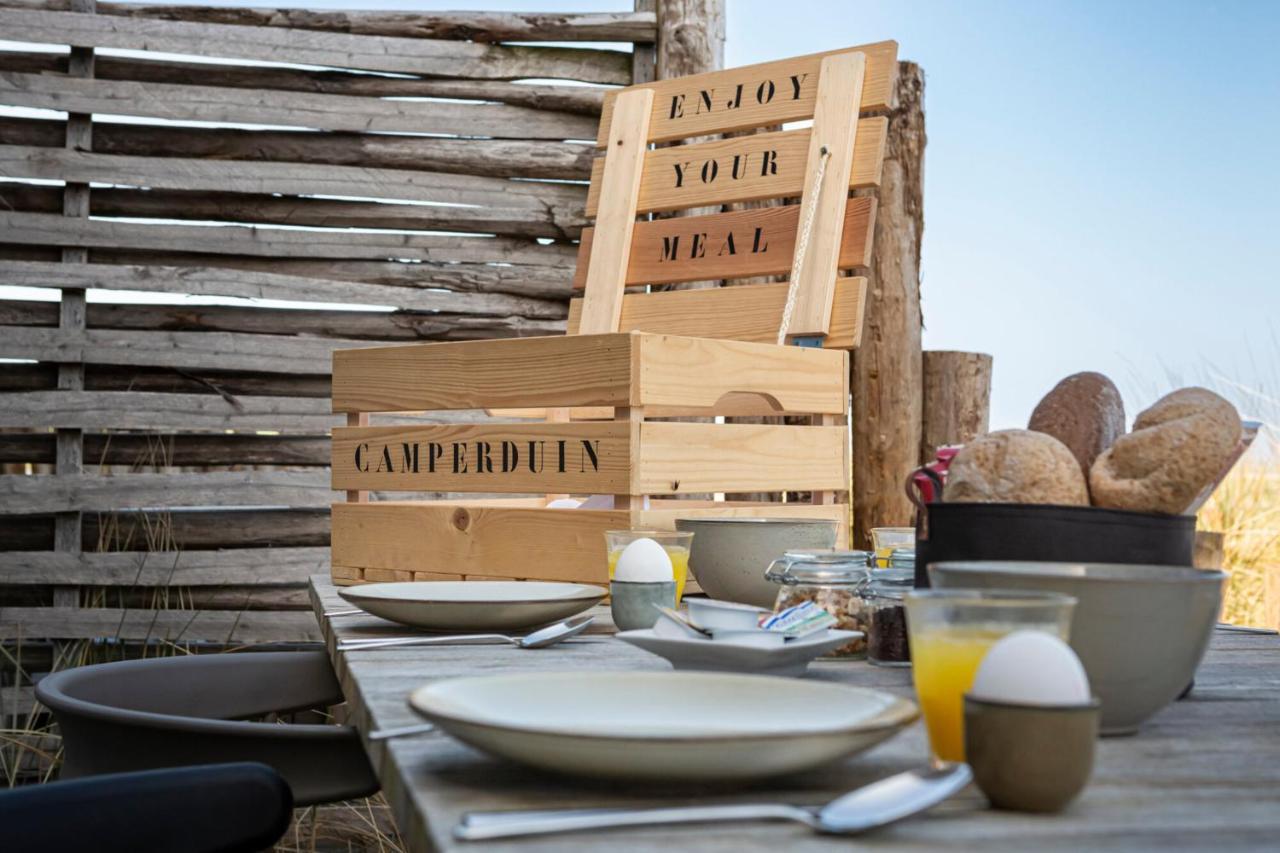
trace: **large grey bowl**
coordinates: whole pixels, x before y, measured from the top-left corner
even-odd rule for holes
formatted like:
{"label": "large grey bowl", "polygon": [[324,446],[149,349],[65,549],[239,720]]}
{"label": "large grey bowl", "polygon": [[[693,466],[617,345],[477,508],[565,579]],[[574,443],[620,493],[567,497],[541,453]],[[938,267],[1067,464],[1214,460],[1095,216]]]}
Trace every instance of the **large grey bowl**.
{"label": "large grey bowl", "polygon": [[837,538],[837,522],[831,519],[722,517],[710,518],[676,519],[676,530],[694,532],[690,557],[690,569],[702,589],[712,598],[772,609],[779,587],[763,577],[770,564],[789,550],[805,548],[833,548]]}
{"label": "large grey bowl", "polygon": [[1079,599],[1073,614],[1070,643],[1086,669],[1094,694],[1101,699],[1101,734],[1110,735],[1134,733],[1142,723],[1174,700],[1188,686],[1207,648],[1219,611],[1225,573],[1177,566],[1031,562],[967,561],[934,563],[929,566],[931,582],[937,588],[957,588],[1041,590],[1066,593]]}

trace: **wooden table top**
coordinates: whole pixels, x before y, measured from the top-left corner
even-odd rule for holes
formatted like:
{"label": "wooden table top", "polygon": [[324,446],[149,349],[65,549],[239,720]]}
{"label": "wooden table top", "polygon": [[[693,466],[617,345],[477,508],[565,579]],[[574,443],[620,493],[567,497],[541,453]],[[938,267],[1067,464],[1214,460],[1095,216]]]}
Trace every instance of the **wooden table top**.
{"label": "wooden table top", "polygon": [[[1135,736],[1099,740],[1093,779],[1081,797],[1060,815],[1046,816],[990,811],[977,793],[967,793],[925,815],[855,839],[820,836],[797,824],[759,823],[614,830],[483,842],[456,842],[450,833],[464,811],[532,808],[615,807],[736,802],[822,804],[855,787],[926,762],[927,745],[922,723],[870,751],[813,776],[772,780],[744,789],[690,787],[675,791],[557,777],[493,759],[440,733],[365,744],[410,850],[547,851],[625,850],[629,853],[693,851],[774,851],[847,850],[860,844],[906,850],[969,849],[1276,849],[1280,841],[1280,637],[1217,631],[1191,696],[1162,711]],[[326,576],[312,577],[312,596],[331,658],[349,704],[351,721],[363,732],[421,723],[406,703],[410,690],[435,679],[519,670],[670,670],[667,662],[612,638],[607,606],[597,608],[599,632],[549,650],[525,650],[495,645],[419,647],[354,653],[334,651],[337,639],[405,634],[407,630],[371,616],[322,617],[323,611],[347,608]],[[863,662],[816,662],[809,677],[878,688],[911,698],[910,670],[874,667]]]}

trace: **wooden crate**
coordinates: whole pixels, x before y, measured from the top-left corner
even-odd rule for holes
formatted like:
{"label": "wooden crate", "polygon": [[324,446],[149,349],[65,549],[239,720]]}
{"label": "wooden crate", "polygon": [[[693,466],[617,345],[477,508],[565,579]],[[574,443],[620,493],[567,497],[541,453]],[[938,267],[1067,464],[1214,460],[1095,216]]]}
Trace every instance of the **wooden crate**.
{"label": "wooden crate", "polygon": [[[583,234],[568,336],[337,350],[333,364],[333,406],[350,424],[333,432],[333,486],[349,497],[332,508],[332,557],[335,582],[494,577],[605,582],[604,530],[631,528],[672,529],[680,516],[826,517],[839,522],[840,544],[848,542],[849,351],[860,339],[866,279],[838,273],[867,265],[875,212],[873,201],[849,192],[878,183],[886,120],[858,112],[883,108],[896,63],[896,45],[882,44],[631,87],[607,98],[588,208],[596,223]],[[422,426],[370,426],[370,414],[485,409],[499,420]],[[660,220],[636,220],[646,213],[768,198],[799,198],[798,204]],[[693,291],[637,292],[634,288],[682,281],[776,275],[790,273],[790,282]],[[697,134],[734,131],[808,118],[813,127],[656,149],[649,144]],[[810,504],[681,499],[683,495],[787,491],[812,492]],[[501,494],[511,497],[423,501],[368,501],[370,491]],[[605,509],[551,508],[552,498],[596,495]],[[792,423],[724,423],[724,417],[785,415]]]}

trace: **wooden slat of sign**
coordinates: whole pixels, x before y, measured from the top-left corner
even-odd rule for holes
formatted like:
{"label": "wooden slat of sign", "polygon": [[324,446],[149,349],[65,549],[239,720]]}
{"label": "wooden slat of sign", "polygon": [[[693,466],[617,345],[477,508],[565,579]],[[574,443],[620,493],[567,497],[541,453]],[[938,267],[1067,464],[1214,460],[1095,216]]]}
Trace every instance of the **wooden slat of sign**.
{"label": "wooden slat of sign", "polygon": [[[800,206],[790,205],[782,207],[760,208],[702,216],[643,221],[636,223],[626,281],[627,286],[701,280],[785,274],[791,270]],[[875,199],[871,197],[850,198],[844,217],[840,243],[839,268],[846,269],[870,265]],[[585,228],[582,235],[573,285],[577,290],[584,286],[595,229]]]}
{"label": "wooden slat of sign", "polygon": [[[791,336],[827,336],[830,325],[841,240],[836,225],[847,205],[847,188],[857,125],[857,111],[849,101],[856,100],[864,85],[865,55],[855,53],[825,57],[820,64],[820,79],[810,140],[804,190],[800,204],[806,215],[812,215],[811,222],[801,221],[799,228],[809,230],[811,236],[806,245],[798,238],[792,269],[792,281],[795,288],[795,304],[786,333]],[[825,164],[821,162],[823,149],[828,152]]]}
{"label": "wooden slat of sign", "polygon": [[[787,287],[785,283],[701,290],[626,294],[623,303],[620,331],[662,332],[693,337],[720,338],[761,343],[774,343],[785,303]],[[823,346],[828,349],[852,349],[858,346],[861,336],[867,281],[862,277],[837,278],[831,325]],[[573,332],[580,307],[580,299],[570,303],[569,332]]]}
{"label": "wooden slat of sign", "polygon": [[135,473],[113,475],[0,475],[0,513],[28,513],[58,512],[73,508],[88,511],[106,511],[152,507],[235,506],[283,506],[316,507],[331,503],[339,496],[329,488],[327,471],[242,471],[183,474]]}
{"label": "wooden slat of sign", "polygon": [[334,131],[468,134],[478,136],[557,140],[590,138],[595,132],[595,120],[589,116],[501,104],[477,104],[391,100],[374,97],[274,91],[267,89],[222,88],[218,86],[71,78],[49,75],[0,72],[0,101],[6,105],[45,109],[86,111],[177,120],[294,126]]}
{"label": "wooden slat of sign", "polygon": [[486,407],[627,405],[630,398],[634,336],[617,334],[562,336],[337,350],[333,357],[333,411],[338,412],[386,412],[449,409],[481,409]]}
{"label": "wooden slat of sign", "polygon": [[625,277],[629,266],[644,156],[647,148],[646,135],[653,99],[652,91],[640,89],[625,93],[618,99],[608,134],[608,145],[603,172],[599,185],[604,201],[597,212],[596,231],[590,251],[580,331],[587,334],[609,333],[617,330]]}
{"label": "wooden slat of sign", "polygon": [[636,462],[635,491],[642,494],[668,494],[826,489],[843,488],[847,455],[847,432],[841,427],[651,422],[640,425],[639,455]]}
{"label": "wooden slat of sign", "polygon": [[719,340],[658,334],[637,334],[637,379],[631,405],[652,406],[712,406],[729,394],[755,394],[776,404],[782,412],[843,414],[847,403],[847,353],[839,350],[778,346],[732,340]]}
{"label": "wooden slat of sign", "polygon": [[[646,156],[639,203],[640,212],[696,207],[708,203],[729,203],[800,195],[803,189],[806,161],[811,139],[810,128],[777,131],[651,150]],[[886,117],[872,117],[859,120],[857,137],[853,145],[853,165],[849,179],[850,189],[869,188],[879,185],[888,124]],[[588,192],[586,214],[594,216],[599,196],[598,181],[603,166],[598,158],[593,162],[592,179]]]}
{"label": "wooden slat of sign", "polygon": [[54,551],[8,552],[0,555],[0,583],[17,585],[90,584],[97,586],[170,586],[277,585],[304,583],[310,575],[326,571],[329,561],[329,549],[320,547],[280,548],[240,548],[205,551],[191,550],[167,552],[146,551],[67,554]]}
{"label": "wooden slat of sign", "polygon": [[159,188],[295,195],[308,194],[367,197],[503,208],[535,210],[550,205],[572,206],[580,203],[580,189],[562,184],[426,172],[268,162],[223,161],[167,157],[157,158],[96,154],[83,151],[27,146],[0,146],[0,174],[12,177],[118,184]]}
{"label": "wooden slat of sign", "polygon": [[[654,91],[655,99],[648,138],[654,142],[747,129],[806,119],[813,116],[820,62],[826,56],[857,51],[867,56],[867,75],[860,102],[861,111],[889,109],[897,67],[897,42],[886,41],[851,48],[643,84]],[[597,145],[604,146],[606,139],[604,132],[617,95],[611,92],[605,99]]]}
{"label": "wooden slat of sign", "polygon": [[[0,276],[7,284],[34,287],[79,287],[89,289],[132,290],[153,292],[347,304],[386,305],[402,309],[463,314],[470,312],[556,320],[564,317],[564,306],[544,299],[532,299],[504,293],[468,292],[464,300],[453,290],[444,290],[449,280],[437,284],[440,290],[429,290],[430,282],[383,285],[212,267],[183,267],[98,264],[63,265],[36,261],[0,261]],[[455,270],[454,283],[466,283],[467,277]],[[275,328],[299,331],[291,325]],[[422,264],[405,265],[412,271]],[[471,291],[465,285],[457,290]]]}
{"label": "wooden slat of sign", "polygon": [[218,25],[125,18],[69,13],[0,9],[0,30],[9,39],[17,41],[142,50],[182,54],[265,60],[284,63],[437,76],[491,79],[566,79],[615,85],[630,83],[630,54],[616,51],[565,48],[505,47],[460,41],[399,38],[233,25]]}
{"label": "wooden slat of sign", "polygon": [[628,491],[632,442],[630,425],[597,422],[577,424],[506,424],[448,425],[412,428],[396,427],[341,428],[334,430],[332,444],[332,485],[335,490],[429,490],[454,492],[567,493],[605,494]]}
{"label": "wooden slat of sign", "polygon": [[11,640],[38,637],[44,639],[96,639],[104,637],[131,641],[152,640],[176,643],[205,641],[209,642],[238,643],[319,641],[320,633],[314,614],[307,612],[248,611],[238,608],[221,611],[215,610],[83,608],[45,607],[4,607],[4,619],[0,621],[0,639]]}

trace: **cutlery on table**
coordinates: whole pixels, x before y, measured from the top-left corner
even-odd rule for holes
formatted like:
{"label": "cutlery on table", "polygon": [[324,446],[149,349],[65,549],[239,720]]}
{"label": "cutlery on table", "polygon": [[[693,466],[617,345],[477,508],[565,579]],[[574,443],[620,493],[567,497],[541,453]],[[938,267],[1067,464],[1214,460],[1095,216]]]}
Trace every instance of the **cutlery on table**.
{"label": "cutlery on table", "polygon": [[1219,622],[1216,626],[1217,630],[1236,633],[1264,635],[1273,635],[1280,634],[1280,632],[1273,628],[1241,626]]}
{"label": "cutlery on table", "polygon": [[501,641],[510,643],[518,648],[529,649],[548,647],[581,633],[592,623],[594,617],[581,617],[563,621],[540,629],[522,637],[515,637],[496,633],[486,634],[409,637],[391,639],[381,638],[354,639],[340,642],[336,648],[340,651],[355,651],[403,646],[469,643],[483,641]]}
{"label": "cutlery on table", "polygon": [[424,723],[371,731],[368,736],[369,741],[379,741],[434,732],[438,730],[434,724]]}
{"label": "cutlery on table", "polygon": [[336,617],[354,615],[365,613],[366,612],[358,608],[353,608],[349,609],[342,609],[325,611],[322,615],[325,617]]}
{"label": "cutlery on table", "polygon": [[802,823],[820,832],[835,834],[854,834],[889,824],[928,809],[960,791],[973,779],[967,764],[949,763],[940,767],[904,772],[854,790],[817,809],[787,804],[744,804],[638,809],[581,809],[466,813],[454,830],[454,836],[461,840],[478,840],[617,827],[756,820],[784,820]]}

